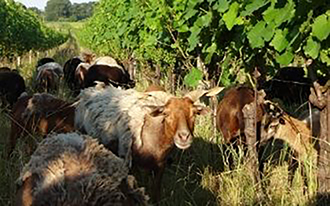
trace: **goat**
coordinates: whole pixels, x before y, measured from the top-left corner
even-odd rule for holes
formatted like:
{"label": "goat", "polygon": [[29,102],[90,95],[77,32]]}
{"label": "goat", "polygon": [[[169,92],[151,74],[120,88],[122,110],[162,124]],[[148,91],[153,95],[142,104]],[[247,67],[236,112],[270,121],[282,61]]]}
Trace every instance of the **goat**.
{"label": "goat", "polygon": [[11,108],[18,98],[26,89],[25,82],[22,76],[17,73],[18,72],[8,71],[2,71],[4,72],[0,72],[0,94],[2,107],[7,105]]}
{"label": "goat", "polygon": [[276,98],[282,101],[286,101],[292,104],[301,104],[308,100],[308,97],[310,93],[311,80],[305,77],[305,70],[301,67],[284,67],[279,69],[277,73],[275,74],[274,78],[266,82],[261,85],[263,89],[265,89],[267,95],[266,99],[272,99]]}
{"label": "goat", "polygon": [[113,58],[109,56],[102,56],[104,57],[100,57],[95,60],[94,64],[97,65],[107,65],[111,67],[117,67],[121,68],[121,67],[114,58]]}
{"label": "goat", "polygon": [[[308,153],[309,149],[313,148],[312,144],[312,136],[310,128],[309,130],[309,125],[305,122],[295,118],[287,114],[279,108],[274,108],[274,103],[270,106],[269,102],[265,104],[266,115],[263,117],[261,131],[261,143],[265,142],[271,138],[283,140],[285,142],[293,149],[297,156],[300,161],[304,155],[305,157]],[[312,149],[312,152],[314,155],[317,154],[315,149]]]}
{"label": "goat", "polygon": [[302,121],[307,125],[310,130],[312,130],[312,136],[315,137],[319,137],[320,133],[320,112],[318,109],[314,108],[311,112],[309,110],[305,111],[304,111],[299,115],[298,119]]}
{"label": "goat", "polygon": [[36,67],[37,68],[47,63],[54,62],[56,61],[52,58],[48,57],[45,57],[39,60],[38,61]]}
{"label": "goat", "polygon": [[135,85],[135,81],[131,80],[130,76],[126,70],[120,67],[115,66],[111,66],[100,64],[93,64],[88,70],[86,74],[84,84],[85,88],[93,86],[95,86],[95,81],[98,81],[103,82],[107,85],[111,84],[112,85],[116,87],[133,88]]}
{"label": "goat", "polygon": [[82,58],[80,57],[74,57],[66,61],[63,68],[64,76],[65,81],[70,89],[75,92],[80,91],[80,89],[79,82],[77,82],[76,75],[76,71],[80,63],[84,63],[88,65],[91,65],[93,61],[95,56],[94,54],[86,53],[82,53]]}
{"label": "goat", "polygon": [[44,91],[50,92],[48,91],[54,91],[58,89],[59,82],[63,75],[63,68],[58,63],[54,62],[49,62],[51,63],[47,63],[37,68],[36,87],[37,91],[43,92]]}
{"label": "goat", "polygon": [[15,148],[17,139],[22,135],[32,134],[32,132],[36,132],[44,136],[51,132],[69,132],[74,130],[74,116],[75,108],[72,104],[57,98],[45,93],[39,94],[38,93],[31,96],[24,96],[20,97],[14,106],[12,110],[11,117],[11,129],[9,139],[7,146],[7,158],[9,157]]}
{"label": "goat", "polygon": [[16,197],[16,206],[49,205],[96,206],[124,205],[128,206],[143,205],[147,205],[148,197],[145,193],[143,188],[139,188],[135,180],[134,176],[128,174],[129,168],[125,165],[123,160],[119,158],[110,151],[106,149],[95,139],[75,133],[51,135],[41,142],[28,163],[24,168],[17,182],[19,187]]}
{"label": "goat", "polygon": [[85,88],[84,83],[85,77],[87,74],[88,70],[91,65],[87,63],[82,63],[84,62],[80,63],[77,67],[75,71],[75,76],[76,88],[80,90],[81,89]]}
{"label": "goat", "polygon": [[12,70],[8,67],[0,67],[0,72],[9,72]]}
{"label": "goat", "polygon": [[80,57],[73,57],[65,62],[63,69],[64,75],[64,79],[66,83],[71,90],[75,90],[77,85],[75,81],[75,72],[78,65],[84,61],[79,58]]}
{"label": "goat", "polygon": [[161,91],[165,92],[165,90],[162,86],[154,84],[150,84],[152,85],[149,85],[147,89],[144,91],[147,92],[157,91]]}
{"label": "goat", "polygon": [[199,98],[203,95],[214,95],[218,92],[206,91],[194,91],[181,98],[176,97],[161,91],[147,92],[141,93],[132,89],[126,90],[122,90],[112,87],[102,87],[98,85],[94,88],[87,88],[81,92],[77,103],[75,121],[76,128],[90,135],[98,138],[100,142],[126,160],[130,166],[132,159],[135,166],[140,166],[155,173],[155,179],[153,187],[154,197],[158,202],[160,195],[160,190],[161,178],[164,170],[167,157],[170,152],[175,146],[181,149],[185,149],[189,148],[193,140],[194,121],[196,115],[205,114],[209,111],[205,107],[196,103]]}
{"label": "goat", "polygon": [[[244,133],[244,122],[242,110],[245,105],[250,103],[254,101],[254,92],[251,88],[244,86],[238,86],[229,89],[225,94],[223,98],[220,102],[217,107],[216,120],[216,124],[217,128],[222,134],[226,143],[232,142],[237,136]],[[262,105],[258,105],[257,110],[257,122],[261,122],[263,114],[263,110]]]}

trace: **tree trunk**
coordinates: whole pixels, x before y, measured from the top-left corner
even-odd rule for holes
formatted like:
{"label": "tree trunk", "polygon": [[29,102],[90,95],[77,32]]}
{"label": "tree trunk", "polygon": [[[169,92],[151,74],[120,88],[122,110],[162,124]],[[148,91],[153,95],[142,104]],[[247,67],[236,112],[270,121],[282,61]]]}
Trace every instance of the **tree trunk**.
{"label": "tree trunk", "polygon": [[258,163],[256,146],[257,141],[256,134],[256,104],[257,103],[253,102],[252,103],[245,105],[243,109],[244,123],[244,132],[248,148],[247,159],[249,168],[253,176],[254,183],[259,186],[258,182],[260,181],[258,169]]}
{"label": "tree trunk", "polygon": [[330,193],[330,130],[330,97],[330,91],[328,88],[327,95],[327,106],[321,111],[320,118],[321,130],[320,134],[319,147],[320,148],[318,165],[319,171],[318,176],[319,174],[319,187],[318,192],[322,194]]}
{"label": "tree trunk", "polygon": [[309,100],[312,104],[320,109],[320,135],[318,143],[319,152],[318,163],[318,193],[323,196],[330,193],[330,130],[330,88],[324,88],[318,84],[319,83],[314,82],[314,88],[315,89],[311,88],[311,95],[309,96]]}

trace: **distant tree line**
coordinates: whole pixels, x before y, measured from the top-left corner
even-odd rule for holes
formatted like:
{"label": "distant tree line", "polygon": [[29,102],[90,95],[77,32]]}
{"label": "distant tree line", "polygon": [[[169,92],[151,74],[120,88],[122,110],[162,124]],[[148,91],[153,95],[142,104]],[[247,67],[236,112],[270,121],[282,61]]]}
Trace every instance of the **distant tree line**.
{"label": "distant tree line", "polygon": [[91,1],[87,3],[71,3],[70,0],[48,0],[44,12],[35,7],[28,8],[33,11],[39,15],[44,17],[46,21],[62,21],[66,20],[73,21],[77,21],[85,19],[93,15],[93,9],[97,2],[93,1]]}

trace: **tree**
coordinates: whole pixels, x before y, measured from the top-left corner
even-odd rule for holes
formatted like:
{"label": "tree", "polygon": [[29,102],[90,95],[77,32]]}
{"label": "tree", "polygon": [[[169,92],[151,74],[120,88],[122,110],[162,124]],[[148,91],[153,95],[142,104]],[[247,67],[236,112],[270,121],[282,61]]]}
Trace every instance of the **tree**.
{"label": "tree", "polygon": [[93,12],[94,4],[95,6],[96,2],[89,2],[87,3],[74,3],[71,7],[70,14],[71,12],[71,18],[74,20],[78,20],[78,21],[89,17],[92,16]]}
{"label": "tree", "polygon": [[29,7],[31,8],[27,8],[30,10],[37,14],[37,15],[42,16],[43,14],[43,12],[39,9],[36,7]]}
{"label": "tree", "polygon": [[45,14],[46,20],[51,21],[55,21],[59,19],[60,18],[66,18],[70,16],[70,14],[71,2],[68,0],[49,0],[45,8]]}

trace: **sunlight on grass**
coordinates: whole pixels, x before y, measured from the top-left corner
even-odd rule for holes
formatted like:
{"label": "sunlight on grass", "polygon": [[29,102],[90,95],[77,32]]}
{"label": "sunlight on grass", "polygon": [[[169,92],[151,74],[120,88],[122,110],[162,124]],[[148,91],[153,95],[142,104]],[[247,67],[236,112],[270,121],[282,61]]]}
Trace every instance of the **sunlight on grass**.
{"label": "sunlight on grass", "polygon": [[[263,191],[258,191],[251,174],[246,164],[246,159],[244,155],[244,149],[241,145],[237,148],[232,145],[225,145],[221,134],[216,130],[210,113],[204,116],[197,116],[194,133],[194,141],[191,147],[185,151],[174,149],[170,156],[162,182],[162,199],[159,205],[168,206],[182,206],[190,205],[197,206],[222,205],[311,205],[316,194],[317,184],[316,177],[317,171],[315,159],[310,155],[303,158],[302,162],[292,174],[289,171],[289,162],[282,156],[276,165],[269,160],[265,162],[264,170],[260,184]],[[38,136],[20,138],[13,155],[9,160],[1,158],[0,163],[0,205],[10,205],[14,200],[16,189],[15,181],[24,165],[29,159],[30,154],[37,145],[34,139],[41,140]],[[67,43],[57,48],[39,54],[39,58],[47,56],[54,57],[56,61],[63,65],[65,61],[74,56],[79,55],[81,48],[73,35]],[[18,70],[26,81],[29,95],[35,92],[32,84],[35,73],[35,67],[37,60],[36,55],[29,64],[28,57],[23,57],[22,62],[26,62]],[[3,154],[10,131],[10,121],[7,113],[1,111],[0,116],[0,131],[1,141],[0,150]],[[62,30],[77,32],[82,28],[83,23],[48,23],[49,26]],[[149,83],[141,71],[146,68],[140,68],[137,72],[137,79],[136,90],[143,91],[148,87]],[[140,185],[144,186],[150,194],[150,174],[139,170],[136,174]],[[58,92],[53,95],[60,98],[74,101],[70,91],[62,81]],[[160,84],[170,91],[170,79],[167,75]],[[175,93],[181,95],[186,91],[184,87],[180,87]]]}

